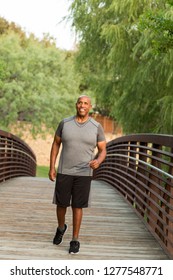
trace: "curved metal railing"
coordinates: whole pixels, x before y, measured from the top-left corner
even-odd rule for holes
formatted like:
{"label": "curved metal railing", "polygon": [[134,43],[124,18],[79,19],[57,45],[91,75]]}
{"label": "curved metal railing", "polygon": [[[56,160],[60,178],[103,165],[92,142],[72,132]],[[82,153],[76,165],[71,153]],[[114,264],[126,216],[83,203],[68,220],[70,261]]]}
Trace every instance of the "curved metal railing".
{"label": "curved metal railing", "polygon": [[11,178],[21,176],[35,176],[36,174],[36,157],[32,150],[31,149],[27,144],[17,137],[10,133],[0,130],[0,182],[4,181]]}
{"label": "curved metal railing", "polygon": [[165,135],[139,134],[141,135],[132,135],[121,137],[111,141],[107,145],[107,156],[105,160],[101,165],[94,173],[94,178],[108,182],[117,189],[126,200],[130,204],[158,241],[166,253],[173,259],[173,136]]}

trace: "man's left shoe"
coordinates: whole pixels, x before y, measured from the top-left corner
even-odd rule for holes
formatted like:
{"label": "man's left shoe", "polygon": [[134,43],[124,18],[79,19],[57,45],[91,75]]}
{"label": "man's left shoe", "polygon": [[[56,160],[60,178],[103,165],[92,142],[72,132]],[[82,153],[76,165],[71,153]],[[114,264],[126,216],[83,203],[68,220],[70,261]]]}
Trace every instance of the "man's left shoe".
{"label": "man's left shoe", "polygon": [[79,251],[80,245],[79,241],[73,241],[73,239],[70,243],[69,253],[72,254],[77,254]]}
{"label": "man's left shoe", "polygon": [[62,243],[63,237],[64,234],[67,229],[67,225],[65,223],[64,227],[65,226],[63,231],[60,231],[58,227],[55,235],[55,236],[53,240],[53,244],[58,245]]}

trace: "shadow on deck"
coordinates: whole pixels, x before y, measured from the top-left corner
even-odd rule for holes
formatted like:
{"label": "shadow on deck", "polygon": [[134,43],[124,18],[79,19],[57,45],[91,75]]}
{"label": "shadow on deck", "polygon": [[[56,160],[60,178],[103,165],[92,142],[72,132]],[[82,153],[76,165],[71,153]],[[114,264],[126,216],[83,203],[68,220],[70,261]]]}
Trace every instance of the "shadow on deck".
{"label": "shadow on deck", "polygon": [[1,207],[0,216],[0,260],[34,260],[49,259],[69,260],[73,259],[88,260],[133,260],[164,260],[169,259],[161,247],[138,217],[114,188],[110,185],[100,181],[93,181],[91,195],[91,207],[84,209],[84,214],[80,234],[81,249],[79,255],[68,255],[69,243],[71,239],[72,229],[71,209],[69,208],[67,212],[67,218],[68,230],[64,237],[63,243],[58,246],[52,244],[52,240],[56,229],[56,224],[55,205],[52,204],[52,200],[54,188],[54,184],[47,179],[30,177],[21,177],[12,179],[0,184],[0,203]]}

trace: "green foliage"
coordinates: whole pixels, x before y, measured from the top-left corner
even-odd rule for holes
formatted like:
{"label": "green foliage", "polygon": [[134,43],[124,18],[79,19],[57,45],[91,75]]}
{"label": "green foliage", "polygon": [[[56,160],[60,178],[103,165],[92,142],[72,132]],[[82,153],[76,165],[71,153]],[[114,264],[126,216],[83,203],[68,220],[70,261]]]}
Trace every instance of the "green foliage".
{"label": "green foliage", "polygon": [[141,17],[139,27],[142,32],[148,32],[148,36],[153,38],[151,42],[152,46],[152,47],[156,54],[157,53],[164,53],[168,52],[168,50],[173,48],[173,20],[165,15],[165,13],[162,9],[160,12],[159,10],[157,14],[152,11],[147,12],[146,14]]}
{"label": "green foliage", "polygon": [[76,0],[72,2],[71,11],[74,25],[80,40],[77,62],[78,68],[82,70],[83,76],[83,82],[86,87],[94,91],[96,98],[96,110],[110,115],[117,120],[122,126],[125,133],[155,132],[173,134],[173,95],[172,93],[173,83],[173,12],[172,1],[158,0],[160,1],[146,0],[137,1],[135,0],[125,0],[121,1],[113,0],[107,0],[103,1],[97,0],[83,1]]}
{"label": "green foliage", "polygon": [[80,86],[80,75],[76,73],[74,66],[74,53],[57,49],[53,40],[47,35],[41,42],[32,35],[28,38],[17,28],[13,25],[0,35],[0,123],[1,129],[8,130],[10,126],[18,121],[26,122],[32,123],[32,132],[35,134],[43,132],[42,128],[54,131],[58,123],[63,117],[67,117],[75,112],[75,102],[77,97],[80,93],[79,84]]}
{"label": "green foliage", "polygon": [[2,34],[6,32],[7,32],[7,31],[9,28],[9,24],[5,19],[0,17],[0,34]]}

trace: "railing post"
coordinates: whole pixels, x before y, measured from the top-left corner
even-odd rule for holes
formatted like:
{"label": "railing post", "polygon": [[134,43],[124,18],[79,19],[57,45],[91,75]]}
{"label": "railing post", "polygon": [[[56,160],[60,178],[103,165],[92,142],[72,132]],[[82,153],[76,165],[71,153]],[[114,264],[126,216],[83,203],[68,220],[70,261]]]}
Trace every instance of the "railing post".
{"label": "railing post", "polygon": [[[168,220],[165,216],[165,223],[167,224],[168,228],[169,229],[165,229],[164,232],[167,237],[167,239],[166,246],[171,253],[173,257],[173,187],[170,186],[173,185],[173,179],[171,178],[167,178],[167,182],[165,188],[170,194],[170,196],[165,197],[165,195],[164,194],[164,198],[168,201],[172,208],[172,209],[166,205],[164,205],[164,209],[172,218],[172,222],[169,218]],[[169,174],[173,174],[173,157],[171,157],[170,162],[172,165],[172,166],[169,166]],[[173,155],[173,149],[172,147],[171,152]]]}
{"label": "railing post", "polygon": [[[149,197],[148,204],[152,211],[148,209],[147,214],[148,223],[155,233],[156,231],[158,235],[159,233],[157,228],[158,220],[157,215],[159,215],[159,208],[158,210],[159,202],[158,195],[162,194],[161,193],[161,192],[157,187],[154,183],[161,184],[160,183],[160,179],[158,177],[159,172],[154,169],[151,169],[152,172],[150,172],[149,179],[149,183],[148,185],[150,189],[149,193]],[[159,158],[160,156],[161,155],[157,152],[153,151],[151,157],[152,157],[151,161],[151,165],[152,165],[159,168],[161,167],[161,165],[156,158]],[[153,144],[153,148],[159,150],[161,150],[161,146],[159,145]],[[153,183],[151,182],[155,182]]]}
{"label": "railing post", "polygon": [[[147,162],[148,155],[147,154],[147,143],[145,142],[141,142],[138,144],[140,144],[138,157],[140,161],[138,163],[137,170],[137,174],[136,176],[137,180],[138,180],[144,184],[142,185],[147,185],[148,183],[148,174],[146,166],[146,164],[143,164]],[[140,183],[136,183],[137,186],[136,191],[136,209],[140,214],[143,217],[145,217],[146,210],[146,206],[144,202],[146,202],[146,196],[148,193],[148,192],[144,186],[140,185],[138,184]],[[139,196],[140,198],[140,199],[138,198]],[[139,190],[140,188],[140,192]]]}
{"label": "railing post", "polygon": [[[136,160],[135,162],[136,156],[136,142],[130,141],[128,147],[128,156],[129,154],[128,166],[127,173],[128,179],[126,183],[129,188],[129,190],[127,187],[126,193],[126,197],[127,199],[130,203],[132,205],[135,207],[135,200],[136,202],[135,195],[135,185],[136,179],[135,181],[136,175]],[[133,161],[131,158],[131,157],[135,159]],[[129,175],[131,176],[128,176]]]}

